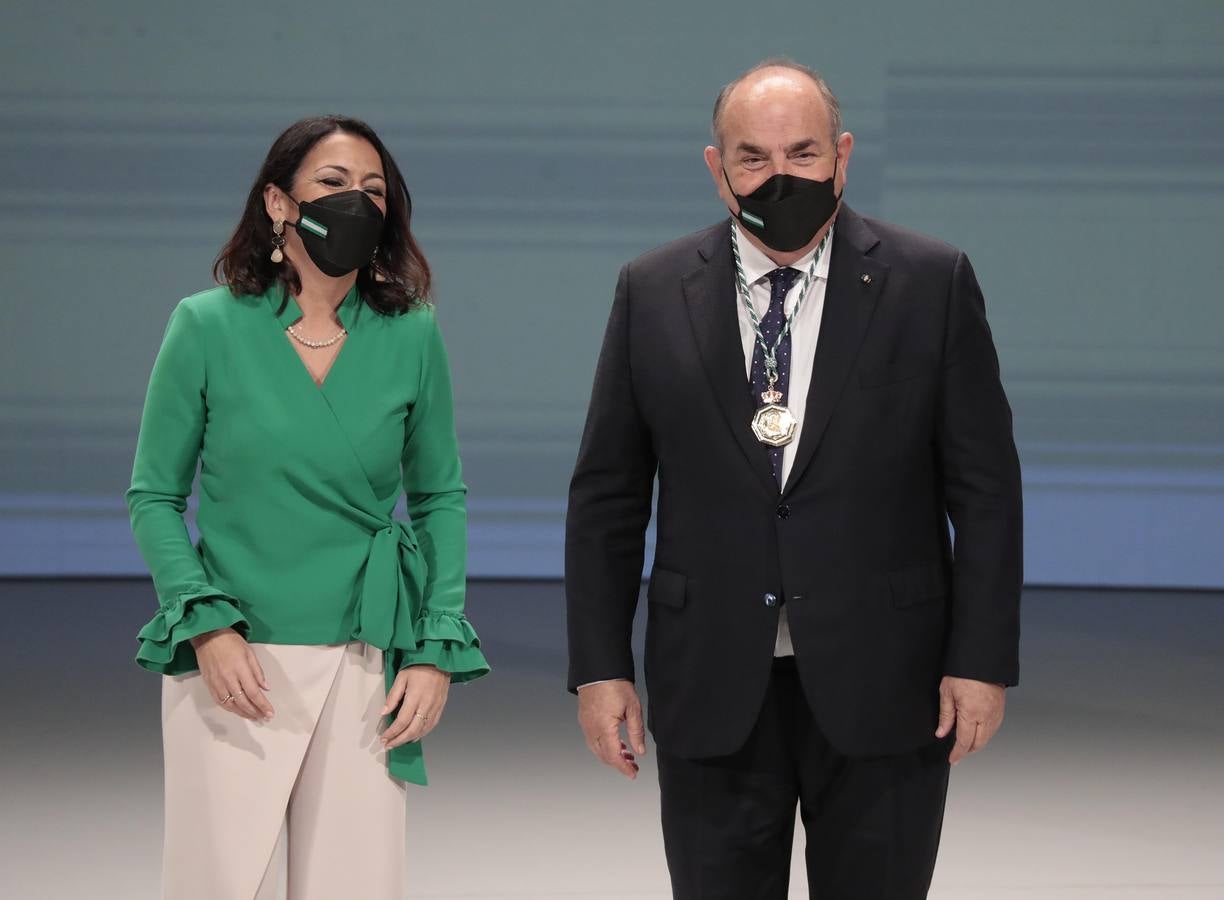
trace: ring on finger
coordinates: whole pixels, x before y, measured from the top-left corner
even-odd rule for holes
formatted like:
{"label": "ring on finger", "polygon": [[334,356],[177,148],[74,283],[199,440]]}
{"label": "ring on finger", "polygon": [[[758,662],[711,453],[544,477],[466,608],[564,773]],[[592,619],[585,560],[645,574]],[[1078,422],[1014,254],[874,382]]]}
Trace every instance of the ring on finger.
{"label": "ring on finger", "polygon": [[234,701],[236,697],[232,694],[229,694],[220,701],[223,705]]}
{"label": "ring on finger", "polygon": [[414,714],[414,718],[421,719],[425,721],[429,721],[430,716],[419,713]]}

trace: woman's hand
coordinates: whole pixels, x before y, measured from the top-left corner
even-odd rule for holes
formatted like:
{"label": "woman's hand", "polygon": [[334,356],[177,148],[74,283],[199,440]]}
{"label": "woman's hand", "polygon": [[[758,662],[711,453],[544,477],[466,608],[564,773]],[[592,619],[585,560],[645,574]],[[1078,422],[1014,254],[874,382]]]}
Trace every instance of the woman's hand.
{"label": "woman's hand", "polygon": [[398,705],[399,711],[394,720],[380,736],[384,749],[388,750],[406,743],[419,740],[435,728],[446,704],[451,678],[450,674],[431,665],[415,665],[402,670],[397,674],[380,715],[389,715]]}
{"label": "woman's hand", "polygon": [[203,677],[215,701],[225,709],[250,721],[264,721],[273,718],[274,710],[264,693],[269,687],[261,667],[252,649],[245,639],[234,630],[227,627],[204,633],[191,639]]}

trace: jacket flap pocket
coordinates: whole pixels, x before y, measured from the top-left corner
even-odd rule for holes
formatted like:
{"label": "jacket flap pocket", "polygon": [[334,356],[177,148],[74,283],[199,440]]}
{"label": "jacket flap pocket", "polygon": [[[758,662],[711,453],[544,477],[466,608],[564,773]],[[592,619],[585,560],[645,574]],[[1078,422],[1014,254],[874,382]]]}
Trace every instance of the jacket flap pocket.
{"label": "jacket flap pocket", "polygon": [[905,607],[946,596],[948,589],[947,574],[943,563],[937,562],[895,571],[889,574],[889,583],[894,607]]}
{"label": "jacket flap pocket", "polygon": [[657,567],[652,572],[647,593],[648,601],[678,609],[685,605],[687,580],[685,575]]}

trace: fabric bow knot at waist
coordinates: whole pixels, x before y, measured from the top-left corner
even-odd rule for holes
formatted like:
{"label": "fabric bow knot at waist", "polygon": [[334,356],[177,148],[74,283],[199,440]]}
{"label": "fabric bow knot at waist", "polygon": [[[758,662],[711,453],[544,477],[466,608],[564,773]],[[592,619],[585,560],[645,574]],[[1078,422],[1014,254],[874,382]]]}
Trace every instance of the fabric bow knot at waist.
{"label": "fabric bow knot at waist", "polygon": [[420,603],[423,586],[424,562],[417,542],[408,523],[392,520],[373,534],[357,597],[353,638],[383,650],[415,647],[414,623]]}

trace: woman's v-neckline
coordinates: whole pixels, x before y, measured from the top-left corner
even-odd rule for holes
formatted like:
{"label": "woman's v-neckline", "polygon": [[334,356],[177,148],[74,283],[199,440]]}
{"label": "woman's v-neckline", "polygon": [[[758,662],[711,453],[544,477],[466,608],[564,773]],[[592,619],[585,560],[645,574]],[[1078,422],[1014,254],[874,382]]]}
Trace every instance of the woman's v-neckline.
{"label": "woman's v-neckline", "polygon": [[323,373],[321,380],[317,380],[303,356],[298,350],[293,337],[287,331],[288,327],[297,324],[304,316],[294,297],[286,292],[283,296],[283,304],[277,315],[281,329],[282,340],[286,343],[294,359],[294,364],[306,377],[310,385],[321,395],[325,395],[327,386],[332,384],[342,357],[346,356],[346,348],[353,339],[354,311],[352,305],[356,298],[356,290],[355,285],[336,307],[336,317],[339,321],[340,327],[345,329],[346,335],[331,362]]}
{"label": "woman's v-neckline", "polygon": [[323,391],[326,384],[329,383],[339,361],[349,342],[351,335],[346,334],[342,342],[324,371],[321,378],[317,379],[297,345],[293,337],[286,329],[284,333],[284,337],[299,365],[317,390]]}

